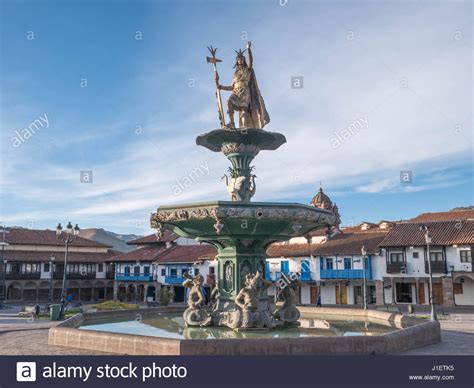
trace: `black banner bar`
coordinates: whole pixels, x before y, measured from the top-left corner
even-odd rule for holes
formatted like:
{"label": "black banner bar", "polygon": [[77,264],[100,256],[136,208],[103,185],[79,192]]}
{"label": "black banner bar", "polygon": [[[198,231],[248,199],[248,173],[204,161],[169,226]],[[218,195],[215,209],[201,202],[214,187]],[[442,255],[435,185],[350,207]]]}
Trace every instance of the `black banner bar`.
{"label": "black banner bar", "polygon": [[0,356],[0,388],[7,388],[32,385],[36,387],[122,387],[156,386],[163,387],[306,387],[365,387],[369,386],[386,387],[473,387],[473,356],[345,356],[231,357],[183,357],[91,356]]}

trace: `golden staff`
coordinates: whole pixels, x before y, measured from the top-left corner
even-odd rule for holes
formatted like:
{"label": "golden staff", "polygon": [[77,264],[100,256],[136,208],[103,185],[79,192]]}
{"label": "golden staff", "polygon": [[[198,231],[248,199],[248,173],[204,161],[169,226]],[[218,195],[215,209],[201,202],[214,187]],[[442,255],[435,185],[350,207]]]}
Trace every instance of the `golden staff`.
{"label": "golden staff", "polygon": [[206,57],[207,63],[212,63],[214,66],[214,71],[216,86],[216,94],[218,110],[219,118],[220,123],[222,128],[226,127],[225,123],[224,114],[222,103],[221,95],[219,87],[219,77],[217,69],[217,64],[218,62],[222,62],[222,60],[216,58],[215,53],[216,55],[217,48],[213,48],[212,46],[208,47],[207,47],[210,52],[212,56],[213,57]]}

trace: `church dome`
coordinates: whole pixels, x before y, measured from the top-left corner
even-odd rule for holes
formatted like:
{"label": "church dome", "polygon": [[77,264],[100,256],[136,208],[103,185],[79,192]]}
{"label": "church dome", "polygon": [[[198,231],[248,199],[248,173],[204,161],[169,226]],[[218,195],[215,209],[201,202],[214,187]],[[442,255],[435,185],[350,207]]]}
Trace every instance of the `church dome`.
{"label": "church dome", "polygon": [[331,210],[333,209],[333,205],[331,200],[323,191],[322,187],[320,187],[319,191],[313,198],[310,203],[310,205],[319,208],[327,210]]}

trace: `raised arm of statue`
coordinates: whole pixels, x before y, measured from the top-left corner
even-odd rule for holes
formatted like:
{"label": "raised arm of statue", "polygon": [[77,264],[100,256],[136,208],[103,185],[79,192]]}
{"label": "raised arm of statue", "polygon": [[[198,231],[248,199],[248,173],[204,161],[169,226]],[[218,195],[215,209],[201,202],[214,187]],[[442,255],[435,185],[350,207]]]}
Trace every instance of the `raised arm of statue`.
{"label": "raised arm of statue", "polygon": [[252,69],[253,65],[253,57],[251,49],[251,42],[249,41],[247,45],[248,57],[248,66],[250,70]]}

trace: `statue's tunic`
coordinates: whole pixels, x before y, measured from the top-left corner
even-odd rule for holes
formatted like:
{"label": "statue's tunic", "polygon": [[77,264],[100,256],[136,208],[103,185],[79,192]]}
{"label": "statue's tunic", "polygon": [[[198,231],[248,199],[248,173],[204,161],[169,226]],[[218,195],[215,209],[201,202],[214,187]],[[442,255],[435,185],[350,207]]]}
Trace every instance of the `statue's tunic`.
{"label": "statue's tunic", "polygon": [[233,89],[232,93],[229,98],[229,102],[238,110],[243,109],[248,109],[250,105],[251,97],[249,83],[252,73],[247,67],[245,67],[236,70],[233,76],[233,83],[232,81]]}

